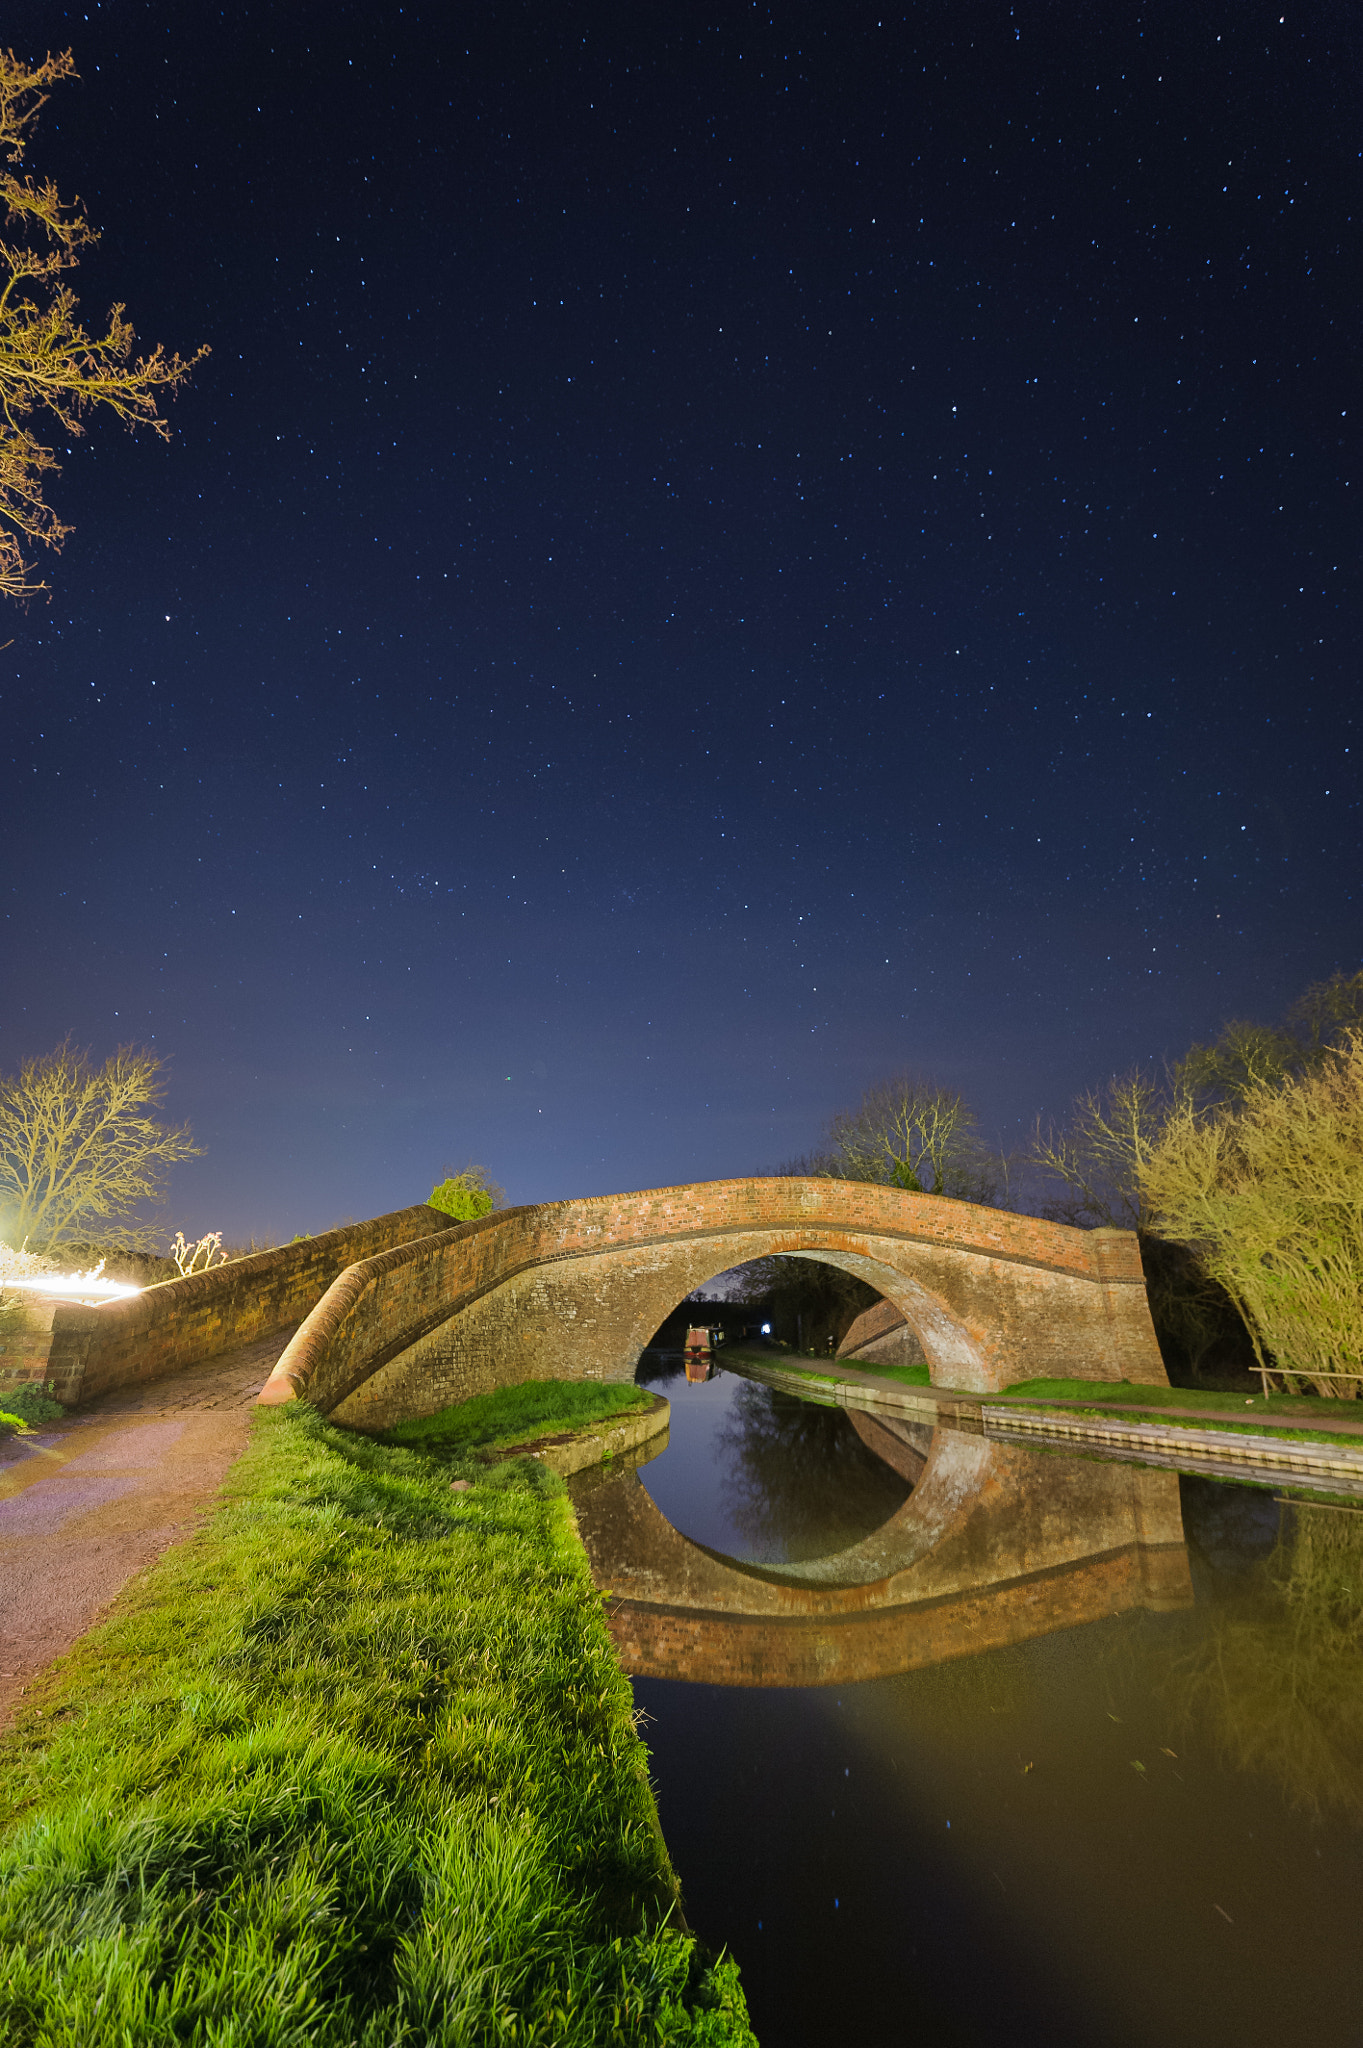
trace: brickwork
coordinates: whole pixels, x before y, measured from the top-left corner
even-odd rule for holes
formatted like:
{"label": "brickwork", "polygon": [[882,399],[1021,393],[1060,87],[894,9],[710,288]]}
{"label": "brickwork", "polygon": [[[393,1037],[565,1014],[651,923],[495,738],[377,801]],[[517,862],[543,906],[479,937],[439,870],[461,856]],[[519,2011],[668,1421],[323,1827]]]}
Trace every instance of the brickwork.
{"label": "brickwork", "polygon": [[21,1370],[0,1373],[0,1379],[39,1379],[53,1383],[57,1397],[68,1407],[116,1387],[152,1381],[300,1321],[344,1270],[380,1251],[418,1236],[436,1243],[447,1219],[423,1204],[260,1253],[94,1307],[65,1303],[52,1309],[46,1346],[21,1357]]}
{"label": "brickwork", "polygon": [[1076,1230],[1040,1219],[860,1183],[772,1178],[721,1182],[521,1208],[461,1225],[366,1260],[339,1278],[288,1347],[266,1399],[288,1399],[301,1392],[354,1427],[377,1429],[503,1384],[539,1377],[631,1379],[642,1346],[681,1298],[723,1268],[775,1253],[800,1252],[857,1272],[890,1301],[920,1344],[937,1383],[985,1392],[1034,1374],[1165,1383],[1133,1235]]}
{"label": "brickwork", "polygon": [[48,1363],[52,1340],[52,1320],[60,1303],[30,1290],[23,1290],[18,1313],[8,1316],[0,1340],[0,1407],[5,1387],[44,1381],[48,1376]]}
{"label": "brickwork", "polygon": [[861,1313],[851,1325],[838,1349],[838,1358],[884,1365],[908,1366],[926,1362],[921,1342],[893,1301],[882,1300]]}

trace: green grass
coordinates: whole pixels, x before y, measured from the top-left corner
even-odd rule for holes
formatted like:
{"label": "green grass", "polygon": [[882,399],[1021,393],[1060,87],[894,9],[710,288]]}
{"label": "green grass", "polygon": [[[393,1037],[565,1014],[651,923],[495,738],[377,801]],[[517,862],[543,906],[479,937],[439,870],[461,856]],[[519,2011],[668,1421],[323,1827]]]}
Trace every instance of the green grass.
{"label": "green grass", "polygon": [[887,1364],[861,1359],[827,1359],[820,1373],[795,1364],[794,1360],[815,1355],[792,1352],[779,1354],[744,1350],[736,1345],[724,1349],[739,1360],[776,1366],[835,1384],[847,1369],[893,1380],[906,1386],[923,1387],[931,1385],[930,1370],[926,1362],[906,1366]]}
{"label": "green grass", "polygon": [[901,1384],[914,1387],[927,1387],[932,1384],[929,1365],[925,1362],[908,1365],[895,1365],[871,1360],[848,1358],[837,1362],[842,1366],[896,1381]]}
{"label": "green grass", "polygon": [[734,1965],[710,1962],[680,1926],[631,1706],[560,1482],[535,1465],[472,1466],[470,1491],[451,1493],[453,1459],[385,1445],[335,1428],[302,1403],[257,1414],[249,1446],[207,1526],[124,1592],[109,1619],[29,1694],[22,1720],[0,1749],[0,2037],[12,2048],[426,2048],[478,2048],[478,2044],[752,2043]]}
{"label": "green grass", "polygon": [[648,1391],[631,1384],[549,1380],[526,1382],[469,1399],[428,1417],[399,1424],[385,1434],[388,1442],[434,1453],[482,1453],[543,1435],[577,1429],[648,1406]]}
{"label": "green grass", "polygon": [[[1011,1384],[1001,1394],[987,1398],[1003,1398],[1007,1395],[1038,1395],[1049,1399],[1062,1398],[1089,1400],[1118,1399],[1125,1405],[1188,1408],[1212,1408],[1229,1413],[1235,1407],[1245,1406],[1249,1396],[1211,1392],[1185,1387],[1067,1378],[1036,1378]],[[1260,1413],[1282,1413],[1309,1420],[1320,1413],[1320,1401],[1272,1394],[1266,1402],[1261,1393],[1253,1398],[1253,1408]],[[1358,1404],[1358,1419],[1363,1421],[1363,1404]],[[1341,1413],[1350,1413],[1346,1405]]]}
{"label": "green grass", "polygon": [[736,1345],[724,1347],[720,1355],[720,1362],[731,1356],[737,1364],[749,1363],[777,1368],[830,1385],[836,1385],[849,1369],[896,1381],[907,1386],[924,1387],[931,1385],[930,1370],[926,1363],[900,1366],[859,1359],[825,1359],[822,1370],[816,1371],[795,1361],[813,1357],[819,1354],[748,1350]]}

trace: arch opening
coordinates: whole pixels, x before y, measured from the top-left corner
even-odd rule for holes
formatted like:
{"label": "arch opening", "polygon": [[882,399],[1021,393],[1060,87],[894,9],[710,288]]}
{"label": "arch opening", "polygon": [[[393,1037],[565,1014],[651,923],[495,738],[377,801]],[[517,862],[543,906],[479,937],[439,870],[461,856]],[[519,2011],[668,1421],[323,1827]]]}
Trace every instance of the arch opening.
{"label": "arch opening", "polygon": [[[954,1387],[987,1383],[988,1369],[969,1330],[937,1293],[902,1269],[844,1242],[829,1243],[833,1233],[783,1231],[779,1240],[740,1263],[707,1274],[656,1320],[662,1305],[655,1296],[642,1311],[634,1330],[633,1362],[685,1351],[687,1329],[712,1327],[730,1342],[737,1331],[745,1342],[761,1342],[809,1357],[843,1355],[842,1342],[864,1316],[874,1324],[867,1342],[866,1363],[925,1364],[927,1379]],[[829,1276],[820,1286],[818,1270]]]}
{"label": "arch opening", "polygon": [[668,1447],[638,1472],[638,1482],[677,1535],[738,1572],[820,1564],[825,1568],[884,1529],[901,1511],[926,1463],[926,1447],[838,1403],[805,1401],[749,1375],[752,1367],[788,1359],[803,1337],[805,1357],[826,1357],[857,1318],[884,1299],[868,1282],[834,1262],[793,1257],[763,1258],[710,1274],[669,1311],[639,1355],[636,1381],[667,1394],[672,1405]]}

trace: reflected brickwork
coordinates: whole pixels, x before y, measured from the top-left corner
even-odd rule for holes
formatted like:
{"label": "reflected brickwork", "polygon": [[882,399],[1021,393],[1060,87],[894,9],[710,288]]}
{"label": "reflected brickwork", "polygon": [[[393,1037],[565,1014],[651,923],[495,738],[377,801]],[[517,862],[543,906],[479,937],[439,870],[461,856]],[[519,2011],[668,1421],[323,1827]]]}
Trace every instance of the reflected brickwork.
{"label": "reflected brickwork", "polygon": [[[980,1438],[939,1430],[930,1441],[913,1494],[890,1522],[848,1551],[800,1565],[756,1566],[725,1558],[680,1534],[658,1510],[632,1470],[601,1480],[575,1497],[579,1525],[597,1583],[611,1590],[610,1625],[625,1668],[632,1674],[732,1685],[820,1685],[888,1675],[1010,1644],[1133,1608],[1169,1609],[1192,1603],[1176,1474],[1048,1459]],[[893,1440],[882,1447],[895,1461],[920,1455],[912,1444]]]}

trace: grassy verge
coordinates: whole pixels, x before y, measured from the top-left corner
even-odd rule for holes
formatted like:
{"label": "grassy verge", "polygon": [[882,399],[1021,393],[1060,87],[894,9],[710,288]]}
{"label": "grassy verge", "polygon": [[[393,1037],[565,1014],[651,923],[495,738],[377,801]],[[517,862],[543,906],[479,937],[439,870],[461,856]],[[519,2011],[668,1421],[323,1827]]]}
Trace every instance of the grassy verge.
{"label": "grassy verge", "polygon": [[163,1559],[30,1697],[0,1773],[0,2037],[13,2048],[112,2043],[171,2048],[474,2048],[474,2044],[752,2043],[733,1964],[709,1962],[676,1923],[673,1877],[660,1839],[631,1706],[559,1482],[535,1465],[473,1466],[471,1490],[449,1490],[459,1459],[375,1443],[331,1426],[302,1403],[260,1413],[221,1506],[198,1535]]}
{"label": "grassy verge", "polygon": [[747,1350],[738,1345],[726,1345],[717,1356],[717,1362],[722,1366],[731,1363],[736,1370],[749,1365],[780,1371],[828,1386],[837,1385],[836,1377],[825,1362],[823,1370],[815,1370],[805,1361],[817,1354],[805,1354],[792,1351],[760,1350]]}
{"label": "grassy verge", "polygon": [[648,1406],[649,1392],[635,1385],[592,1382],[529,1381],[457,1404],[430,1417],[399,1424],[386,1433],[386,1442],[439,1454],[486,1453],[545,1434],[588,1428],[606,1419],[614,1420]]}
{"label": "grassy verge", "polygon": [[729,1356],[737,1362],[776,1366],[828,1384],[837,1384],[847,1370],[867,1373],[912,1387],[926,1387],[931,1384],[930,1369],[926,1363],[902,1366],[860,1359],[826,1359],[821,1370],[816,1371],[800,1362],[817,1354],[748,1351],[739,1346],[726,1346],[719,1356],[721,1364]]}
{"label": "grassy verge", "polygon": [[[1335,1404],[1283,1395],[1245,1397],[1203,1393],[1191,1388],[1105,1382],[1085,1382],[1068,1379],[1034,1379],[1013,1384],[996,1394],[978,1397],[993,1402],[1006,1401],[1010,1396],[1023,1395],[1056,1403],[1097,1403],[1078,1412],[1091,1414],[1097,1412],[1119,1420],[1124,1411],[1137,1407],[1165,1412],[1167,1418],[1196,1428],[1237,1430],[1254,1433],[1279,1418],[1311,1424],[1309,1430],[1293,1429],[1291,1436],[1363,1447],[1363,1438],[1314,1426],[1323,1409]],[[1342,1403],[1340,1420],[1363,1421],[1363,1406]],[[1211,1419],[1178,1411],[1217,1409],[1218,1415]],[[1121,1406],[1108,1406],[1109,1399]],[[1157,1412],[1150,1419],[1162,1419]]]}
{"label": "grassy verge", "polygon": [[844,1367],[892,1380],[904,1385],[914,1387],[927,1387],[932,1384],[930,1370],[926,1362],[909,1365],[897,1365],[870,1360],[849,1358],[838,1362]]}

